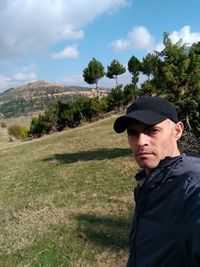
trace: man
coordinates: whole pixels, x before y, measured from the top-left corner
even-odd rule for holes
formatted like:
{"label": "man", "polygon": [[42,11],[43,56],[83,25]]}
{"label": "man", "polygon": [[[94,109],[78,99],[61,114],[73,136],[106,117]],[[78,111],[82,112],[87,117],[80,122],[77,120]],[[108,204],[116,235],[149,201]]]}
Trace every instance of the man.
{"label": "man", "polygon": [[136,206],[133,218],[132,229],[130,237],[131,247],[127,267],[191,267],[200,266],[200,158],[180,153],[177,143],[183,132],[183,123],[178,121],[176,110],[172,104],[163,98],[156,96],[152,97],[146,96],[142,96],[133,102],[128,108],[126,114],[116,119],[114,126],[114,130],[118,133],[123,133],[126,129],[128,136],[128,141],[136,161],[141,170],[135,177],[138,183],[134,193]]}

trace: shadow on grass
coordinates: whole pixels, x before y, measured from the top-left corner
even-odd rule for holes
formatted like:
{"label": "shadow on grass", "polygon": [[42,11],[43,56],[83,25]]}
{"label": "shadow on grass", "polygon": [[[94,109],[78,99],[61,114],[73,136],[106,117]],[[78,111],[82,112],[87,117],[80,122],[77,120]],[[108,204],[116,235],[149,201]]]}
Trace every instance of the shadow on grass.
{"label": "shadow on grass", "polygon": [[49,161],[56,160],[60,162],[61,163],[74,163],[80,161],[100,160],[108,159],[112,159],[120,157],[124,157],[130,155],[131,155],[131,153],[130,149],[120,148],[109,149],[103,148],[105,149],[100,149],[88,151],[82,151],[74,153],[55,154],[52,156],[44,159],[44,161]]}
{"label": "shadow on grass", "polygon": [[88,214],[81,214],[75,217],[77,224],[77,237],[93,243],[96,246],[104,247],[112,249],[116,251],[121,249],[127,250],[129,247],[129,238],[131,218],[120,218],[116,218],[109,216],[100,216]]}

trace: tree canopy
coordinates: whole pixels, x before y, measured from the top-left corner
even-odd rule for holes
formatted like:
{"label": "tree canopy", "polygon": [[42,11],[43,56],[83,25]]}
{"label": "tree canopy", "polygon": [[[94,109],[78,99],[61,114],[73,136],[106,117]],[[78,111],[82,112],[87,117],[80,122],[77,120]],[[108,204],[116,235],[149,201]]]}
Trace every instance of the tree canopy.
{"label": "tree canopy", "polygon": [[128,69],[129,71],[132,75],[132,82],[134,86],[136,86],[138,82],[139,78],[139,74],[141,70],[141,63],[134,55],[129,59],[128,64]]}
{"label": "tree canopy", "polygon": [[83,76],[85,81],[89,84],[96,84],[96,89],[98,89],[98,83],[99,79],[100,79],[105,75],[104,71],[104,67],[103,67],[102,63],[94,58],[88,63],[88,65],[83,71]]}
{"label": "tree canopy", "polygon": [[200,131],[200,42],[192,45],[193,46],[188,46],[180,41],[174,44],[171,41],[168,34],[164,33],[163,43],[165,48],[160,52],[148,56],[148,61],[150,58],[150,62],[153,62],[148,71],[144,67],[144,63],[147,58],[143,59],[143,73],[148,74],[150,78],[141,85],[142,90],[141,91],[142,94],[156,94],[165,97],[177,107],[180,118],[184,120],[189,119],[190,123],[195,134],[199,137]]}
{"label": "tree canopy", "polygon": [[120,75],[126,72],[126,68],[121,64],[120,64],[118,60],[114,59],[110,64],[111,65],[107,66],[107,71],[106,76],[111,79],[115,78],[116,82],[116,87],[118,87],[118,75]]}

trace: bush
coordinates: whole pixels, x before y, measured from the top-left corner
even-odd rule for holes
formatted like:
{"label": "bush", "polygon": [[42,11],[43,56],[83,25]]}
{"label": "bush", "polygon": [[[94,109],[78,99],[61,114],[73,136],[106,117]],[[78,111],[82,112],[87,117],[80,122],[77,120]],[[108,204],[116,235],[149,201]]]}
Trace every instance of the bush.
{"label": "bush", "polygon": [[5,122],[3,120],[1,123],[1,127],[4,128],[8,127],[7,126]]}
{"label": "bush", "polygon": [[123,100],[124,96],[122,87],[121,85],[116,88],[112,88],[110,93],[107,98],[108,111],[112,110],[116,108],[118,108],[118,109],[123,106]]}
{"label": "bush", "polygon": [[10,125],[8,128],[8,134],[15,137],[17,139],[23,139],[27,138],[28,134],[28,129],[26,127],[19,125]]}
{"label": "bush", "polygon": [[39,137],[44,134],[48,134],[51,130],[51,123],[46,115],[39,115],[39,117],[33,117],[30,125],[30,129],[28,133],[30,137],[31,136]]}

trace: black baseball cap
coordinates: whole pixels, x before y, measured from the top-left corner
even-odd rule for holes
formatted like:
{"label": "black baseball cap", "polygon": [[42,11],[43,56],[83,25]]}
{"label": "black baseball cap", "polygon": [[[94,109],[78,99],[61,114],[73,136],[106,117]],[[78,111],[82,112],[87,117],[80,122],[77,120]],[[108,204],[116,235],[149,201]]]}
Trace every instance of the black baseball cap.
{"label": "black baseball cap", "polygon": [[167,100],[158,96],[142,96],[138,98],[128,107],[125,115],[118,117],[114,123],[114,129],[117,133],[121,133],[125,131],[130,123],[136,121],[141,122],[148,125],[155,125],[167,119],[169,119],[176,123],[177,122],[178,122],[177,112],[174,106]]}

